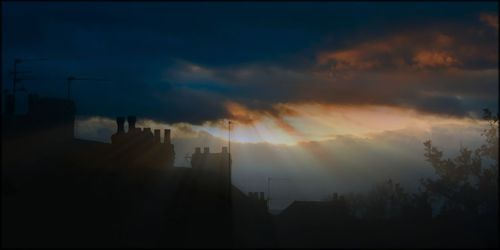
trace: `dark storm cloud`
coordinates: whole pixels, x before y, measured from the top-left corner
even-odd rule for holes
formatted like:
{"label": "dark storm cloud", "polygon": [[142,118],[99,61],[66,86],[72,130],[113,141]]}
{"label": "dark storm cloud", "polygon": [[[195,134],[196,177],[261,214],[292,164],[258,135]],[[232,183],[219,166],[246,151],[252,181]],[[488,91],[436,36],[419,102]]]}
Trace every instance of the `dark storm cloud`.
{"label": "dark storm cloud", "polygon": [[[65,78],[69,75],[101,77],[112,80],[106,83],[88,82],[75,83],[74,94],[79,114],[112,116],[131,113],[163,121],[197,123],[229,116],[225,105],[229,101],[237,102],[251,109],[280,113],[274,108],[277,103],[317,102],[327,104],[380,104],[410,107],[426,112],[463,116],[480,106],[498,103],[498,71],[490,71],[498,66],[498,28],[493,27],[498,5],[494,3],[394,3],[389,4],[345,3],[163,3],[159,2],[61,3],[3,3],[2,26],[4,87],[10,87],[8,76],[14,58],[48,57],[52,60],[42,63],[20,65],[24,69],[32,70],[38,81],[23,83],[27,88],[42,94],[64,96]],[[439,72],[450,68],[458,70],[455,74]]]}

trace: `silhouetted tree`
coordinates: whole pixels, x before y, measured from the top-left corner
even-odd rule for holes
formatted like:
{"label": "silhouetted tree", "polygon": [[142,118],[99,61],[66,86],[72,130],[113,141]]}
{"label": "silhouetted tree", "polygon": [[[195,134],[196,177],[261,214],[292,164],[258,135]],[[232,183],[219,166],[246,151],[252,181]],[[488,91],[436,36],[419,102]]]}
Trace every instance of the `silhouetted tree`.
{"label": "silhouetted tree", "polygon": [[484,117],[488,122],[488,127],[482,135],[486,137],[486,143],[479,148],[471,150],[465,147],[460,149],[460,154],[453,159],[444,159],[442,151],[432,145],[430,140],[424,142],[426,160],[431,164],[435,171],[437,178],[433,179],[429,178],[422,180],[422,184],[425,189],[433,198],[442,199],[444,202],[441,212],[442,215],[463,215],[476,216],[482,214],[492,214],[498,212],[498,188],[497,184],[498,174],[498,116],[493,116],[489,110],[484,109]]}
{"label": "silhouetted tree", "polygon": [[375,219],[385,219],[390,218],[401,217],[405,211],[410,205],[410,196],[399,183],[395,183],[390,178],[389,180],[376,186],[369,194],[368,198],[367,211],[367,217]]}
{"label": "silhouetted tree", "polygon": [[407,193],[399,183],[395,183],[390,179],[382,183],[377,184],[370,192],[365,195],[363,194],[350,194],[347,198],[348,207],[352,214],[360,218],[375,219],[379,219],[400,218],[405,216],[411,209],[413,196]]}

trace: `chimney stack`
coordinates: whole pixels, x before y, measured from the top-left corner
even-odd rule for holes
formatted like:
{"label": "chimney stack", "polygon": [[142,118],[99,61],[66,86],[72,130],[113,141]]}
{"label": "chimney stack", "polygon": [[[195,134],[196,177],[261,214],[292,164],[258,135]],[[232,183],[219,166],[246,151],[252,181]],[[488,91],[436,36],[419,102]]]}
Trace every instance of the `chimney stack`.
{"label": "chimney stack", "polygon": [[195,154],[201,154],[201,148],[200,147],[196,147],[195,150]]}
{"label": "chimney stack", "polygon": [[171,144],[171,133],[170,129],[164,129],[164,144]]}
{"label": "chimney stack", "polygon": [[222,152],[223,154],[227,154],[228,152],[228,148],[224,146],[223,148],[222,146]]}
{"label": "chimney stack", "polygon": [[155,129],[154,131],[154,135],[155,143],[160,143],[161,141],[161,130],[159,129]]}
{"label": "chimney stack", "polygon": [[128,116],[128,119],[129,131],[135,130],[136,117],[134,116]]}
{"label": "chimney stack", "polygon": [[208,154],[209,152],[209,147],[204,147],[204,154]]}
{"label": "chimney stack", "polygon": [[117,134],[125,133],[124,132],[124,126],[125,118],[123,117],[118,117],[116,118],[117,128]]}
{"label": "chimney stack", "polygon": [[261,201],[265,200],[264,196],[264,192],[260,192],[260,200],[263,200]]}

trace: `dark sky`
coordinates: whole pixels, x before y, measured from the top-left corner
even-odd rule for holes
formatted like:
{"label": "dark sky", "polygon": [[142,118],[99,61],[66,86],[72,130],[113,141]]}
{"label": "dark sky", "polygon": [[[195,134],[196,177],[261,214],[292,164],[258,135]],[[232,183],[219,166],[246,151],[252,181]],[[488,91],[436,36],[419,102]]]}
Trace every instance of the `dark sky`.
{"label": "dark sky", "polygon": [[361,3],[326,2],[304,3],[175,3],[163,2],[55,3],[2,2],[2,64],[4,87],[10,88],[9,71],[15,58],[47,57],[49,61],[20,64],[21,70],[32,70],[31,76],[40,80],[22,83],[29,90],[44,95],[64,97],[65,93],[65,80],[68,75],[105,78],[110,82],[75,82],[73,93],[80,115],[114,116],[132,114],[166,122],[186,122],[195,124],[232,116],[226,105],[228,101],[238,103],[250,109],[279,116],[284,111],[276,108],[277,103],[320,103],[326,105],[386,105],[407,108],[440,115],[464,117],[469,116],[485,107],[496,108],[498,104],[498,3],[483,3]]}

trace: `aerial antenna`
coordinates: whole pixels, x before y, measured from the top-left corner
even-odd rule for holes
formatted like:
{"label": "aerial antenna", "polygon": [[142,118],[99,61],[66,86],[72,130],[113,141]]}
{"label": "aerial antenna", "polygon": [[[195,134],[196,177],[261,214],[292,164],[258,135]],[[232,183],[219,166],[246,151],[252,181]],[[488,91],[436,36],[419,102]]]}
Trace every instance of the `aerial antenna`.
{"label": "aerial antenna", "polygon": [[67,79],[67,99],[70,99],[71,97],[71,85],[73,81],[107,81],[106,79],[96,78],[82,78],[73,76],[69,76]]}
{"label": "aerial antenna", "polygon": [[25,71],[21,72],[17,70],[17,65],[21,63],[28,62],[41,61],[45,61],[48,59],[44,58],[34,58],[32,59],[15,59],[14,62],[14,68],[12,73],[13,75],[13,84],[12,88],[13,100],[13,112],[15,112],[16,96],[16,92],[19,91],[26,91],[26,89],[24,88],[17,88],[17,83],[21,81],[22,80],[30,80],[28,79],[22,79],[18,77],[18,74],[23,73],[28,73],[28,71]]}
{"label": "aerial antenna", "polygon": [[184,157],[184,158],[188,164],[189,165],[190,161],[189,163],[189,159],[193,158],[188,154],[190,153],[186,153]]}
{"label": "aerial antenna", "polygon": [[231,120],[228,120],[228,149],[230,155],[231,152]]}
{"label": "aerial antenna", "polygon": [[231,191],[232,180],[231,178],[232,174],[231,167],[231,120],[228,120],[228,154],[229,152],[228,158],[228,162],[229,180],[229,194]]}

